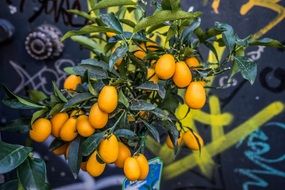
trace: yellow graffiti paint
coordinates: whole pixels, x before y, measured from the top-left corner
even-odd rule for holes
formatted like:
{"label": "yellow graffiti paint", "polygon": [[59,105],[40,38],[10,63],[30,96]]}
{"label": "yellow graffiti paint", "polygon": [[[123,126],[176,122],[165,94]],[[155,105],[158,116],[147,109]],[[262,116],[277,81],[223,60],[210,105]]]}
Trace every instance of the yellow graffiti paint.
{"label": "yellow graffiti paint", "polygon": [[248,2],[243,5],[242,6],[240,10],[240,14],[243,15],[247,14],[253,7],[257,6],[266,8],[271,10],[277,13],[277,16],[270,22],[265,26],[255,33],[253,36],[254,39],[258,39],[280,23],[280,22],[284,20],[285,16],[285,9],[282,5],[276,4],[281,1],[279,0],[249,0]]}
{"label": "yellow graffiti paint", "polygon": [[[228,133],[205,146],[202,150],[202,155],[205,150],[213,157],[229,148],[235,144],[240,140],[248,135],[260,127],[275,116],[281,113],[284,109],[284,103],[277,101],[272,103],[259,112],[255,115],[240,125],[236,127]],[[195,152],[194,153],[179,160],[167,166],[164,170],[164,176],[166,179],[170,179],[183,173],[193,168],[198,164],[195,159],[199,153]]]}

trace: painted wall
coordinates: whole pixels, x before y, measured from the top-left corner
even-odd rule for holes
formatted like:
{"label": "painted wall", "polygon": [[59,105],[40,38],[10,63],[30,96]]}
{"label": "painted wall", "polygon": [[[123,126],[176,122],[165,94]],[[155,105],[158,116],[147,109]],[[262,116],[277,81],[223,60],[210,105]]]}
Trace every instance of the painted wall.
{"label": "painted wall", "polygon": [[[247,54],[250,58],[258,62],[258,77],[253,87],[239,76],[235,77],[232,84],[226,84],[227,76],[220,76],[214,79],[212,86],[219,89],[209,89],[208,105],[202,110],[192,111],[185,117],[186,110],[183,105],[176,111],[183,124],[188,125],[197,130],[205,140],[206,145],[200,154],[183,149],[174,162],[172,153],[167,147],[156,144],[152,139],[148,139],[149,158],[159,155],[165,162],[162,190],[213,189],[247,190],[264,189],[281,190],[285,185],[285,146],[284,142],[285,134],[284,106],[285,98],[285,80],[284,51],[260,47],[251,49]],[[88,57],[88,52],[80,50],[79,46],[69,41],[65,42],[64,52],[61,57],[46,61],[36,61],[27,54],[24,48],[24,41],[29,32],[43,23],[52,24],[64,31],[82,25],[84,21],[66,14],[63,10],[71,8],[86,8],[86,1],[72,0],[40,0],[29,1],[21,0],[5,0],[0,2],[0,17],[9,20],[15,27],[14,37],[9,41],[0,44],[0,82],[5,84],[15,92],[25,95],[28,89],[37,88],[48,93],[50,89],[50,81],[55,80],[59,85],[65,76],[62,69],[66,65],[75,65],[80,59]],[[285,22],[285,1],[273,0],[238,0],[234,1],[218,0],[182,0],[184,10],[200,10],[204,13],[202,26],[206,27],[214,24],[215,21],[226,22],[232,25],[240,36],[244,37],[249,33],[255,34],[259,37],[272,37],[284,42]],[[38,154],[47,161],[49,180],[54,189],[120,189],[120,184],[123,178],[122,172],[110,165],[102,177],[94,179],[82,171],[78,180],[74,180],[63,159],[54,156],[47,151],[48,141],[45,145],[36,144]],[[26,113],[8,109],[1,104],[0,113],[0,119],[1,125],[18,116],[24,116],[30,113]],[[11,136],[10,134],[2,134],[2,139],[9,142],[22,141],[22,137]],[[16,175],[13,173],[0,177],[0,182],[14,175]],[[214,58],[208,52],[204,52],[209,61]],[[224,49],[219,49],[221,56]]]}

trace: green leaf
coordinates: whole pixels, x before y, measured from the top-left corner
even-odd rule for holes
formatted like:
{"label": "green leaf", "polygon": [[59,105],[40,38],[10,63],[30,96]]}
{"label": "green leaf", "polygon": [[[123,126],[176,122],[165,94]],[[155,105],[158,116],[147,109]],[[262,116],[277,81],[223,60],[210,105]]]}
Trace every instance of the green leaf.
{"label": "green leaf", "polygon": [[40,117],[49,110],[46,108],[47,109],[42,109],[37,111],[33,113],[31,120],[31,126],[33,124],[35,120],[36,120]]}
{"label": "green leaf", "polygon": [[14,169],[24,162],[24,161],[32,150],[33,149],[29,147],[25,147],[21,145],[19,145],[9,144],[2,141],[0,141],[0,172],[1,174],[6,173]]}
{"label": "green leaf", "polygon": [[190,25],[183,30],[181,37],[181,41],[184,41],[182,42],[186,41],[191,43],[191,40],[190,42],[193,32],[200,26],[201,22],[201,19],[199,18],[195,20],[190,24]]}
{"label": "green leaf", "polygon": [[63,103],[58,103],[56,104],[51,108],[49,113],[48,116],[52,116],[57,113],[60,112],[60,109],[61,111],[64,105]]}
{"label": "green leaf", "polygon": [[19,118],[19,119],[14,120],[3,127],[0,127],[0,131],[15,132],[22,133],[26,133],[28,132],[30,128],[29,129],[30,125],[30,119]]}
{"label": "green leaf", "polygon": [[115,30],[120,33],[123,33],[123,29],[121,25],[119,20],[118,19],[115,15],[114,13],[110,13],[108,14],[102,14],[101,17],[102,22],[110,28],[111,28]]}
{"label": "green leaf", "polygon": [[232,52],[233,49],[235,45],[236,39],[236,34],[235,36],[233,28],[230,25],[222,23],[216,22],[215,24],[215,28],[221,31],[222,31],[222,36],[223,36],[222,38],[223,40],[230,52]]}
{"label": "green leaf", "polygon": [[144,124],[147,128],[148,130],[158,143],[160,143],[160,138],[158,130],[153,126],[145,121],[141,119],[140,119]]}
{"label": "green leaf", "polygon": [[103,50],[100,45],[91,38],[85,36],[79,35],[74,35],[76,36],[72,36],[71,39],[75,42],[86,48],[91,51],[97,54],[103,54]]}
{"label": "green leaf", "polygon": [[103,0],[99,2],[94,6],[94,9],[99,9],[111,7],[117,6],[130,5],[136,5],[136,3],[134,1],[130,0],[114,0],[116,1],[112,0]]}
{"label": "green leaf", "polygon": [[89,65],[102,68],[102,69],[107,70],[108,68],[108,64],[100,60],[93,59],[89,58],[91,59],[86,59],[81,61],[80,65]]}
{"label": "green leaf", "polygon": [[180,10],[174,12],[167,10],[156,11],[152,16],[147,17],[143,19],[138,23],[134,29],[134,32],[137,32],[146,28],[150,26],[156,25],[162,23],[166,21],[171,21],[181,19],[194,19],[200,16],[202,14],[199,12],[190,12],[190,13]]}
{"label": "green leaf", "polygon": [[48,98],[46,94],[45,95],[42,91],[36,90],[29,90],[29,96],[32,101],[37,102],[42,101]]}
{"label": "green leaf", "polygon": [[13,180],[8,181],[2,184],[0,184],[0,189],[3,190],[14,190],[18,189],[18,181],[17,179],[13,179]]}
{"label": "green leaf", "polygon": [[152,113],[162,120],[170,120],[168,121],[172,120],[168,117],[169,114],[165,111],[159,108],[154,108],[156,109],[149,111]]}
{"label": "green leaf", "polygon": [[159,85],[149,81],[146,82],[136,87],[136,89],[150,90],[154,91],[158,91],[159,89]]}
{"label": "green leaf", "polygon": [[65,144],[65,142],[57,138],[55,138],[51,143],[49,146],[49,150],[52,151],[61,146]]}
{"label": "green leaf", "polygon": [[170,122],[166,122],[165,124],[166,124],[165,126],[167,129],[169,135],[171,139],[171,140],[176,147],[177,145],[177,141],[179,137],[179,132],[174,123]]}
{"label": "green leaf", "polygon": [[165,109],[173,113],[174,113],[179,104],[179,101],[176,94],[172,92],[170,91],[172,90],[168,90],[166,93],[166,95],[163,101],[159,107],[162,109]]}
{"label": "green leaf", "polygon": [[262,38],[264,39],[252,40],[249,41],[249,45],[255,46],[259,46],[257,45],[262,46],[270,47],[279,48],[285,48],[285,47],[282,43],[277,40],[269,38]]}
{"label": "green leaf", "polygon": [[111,70],[118,59],[123,58],[127,52],[128,50],[128,46],[124,44],[120,46],[112,53],[112,54],[109,60],[109,69]]}
{"label": "green leaf", "polygon": [[65,11],[68,11],[66,12],[73,14],[84,18],[90,20],[94,20],[94,18],[93,18],[87,13],[86,12],[75,9],[70,9]]}
{"label": "green leaf", "polygon": [[4,89],[4,90],[6,94],[7,98],[3,99],[2,102],[6,105],[12,108],[17,109],[29,109],[44,108],[45,106],[37,104],[31,101],[18,96],[11,92],[8,88],[3,85],[0,86]]}
{"label": "green leaf", "polygon": [[105,32],[114,32],[116,33],[117,31],[111,28],[104,27],[104,26],[91,25],[87,25],[83,27],[79,30],[68,31],[68,32],[64,34],[64,35],[61,39],[61,41],[63,41],[72,36],[82,35],[101,32],[107,33]]}
{"label": "green leaf", "polygon": [[146,111],[153,110],[156,108],[156,105],[150,103],[143,100],[135,100],[137,101],[133,101],[130,106],[130,108],[129,106],[130,110],[134,110],[138,111],[142,110]]}
{"label": "green leaf", "polygon": [[124,94],[122,90],[123,89],[120,89],[119,94],[119,102],[122,103],[127,109],[129,106],[129,101]]}
{"label": "green leaf", "polygon": [[126,19],[120,19],[120,22],[129,26],[133,28],[137,25],[136,24],[130,20]]}
{"label": "green leaf", "polygon": [[73,107],[73,106],[83,102],[89,100],[94,97],[93,95],[87,92],[83,93],[79,93],[75,95],[75,96],[68,100],[68,102],[64,105],[63,109],[67,109],[68,108]]}
{"label": "green leaf", "polygon": [[29,157],[18,167],[17,172],[18,179],[25,189],[34,189],[41,190],[46,189],[46,179],[47,179],[45,162],[41,159],[37,158],[31,158]]}
{"label": "green leaf", "polygon": [[169,10],[176,11],[180,9],[180,0],[162,0],[161,5],[162,9],[165,10]]}
{"label": "green leaf", "polygon": [[101,140],[104,136],[104,132],[100,132],[99,134],[98,132],[94,134],[83,141],[81,145],[82,153],[83,156],[89,156],[98,146]]}
{"label": "green leaf", "polygon": [[119,129],[115,131],[114,130],[114,135],[115,133],[116,137],[122,137],[127,139],[131,139],[136,137],[136,134],[132,131],[128,129]]}
{"label": "green leaf", "polygon": [[257,74],[257,67],[256,63],[244,57],[240,57],[238,56],[234,58],[244,79],[248,80],[251,84],[253,84],[256,78]]}
{"label": "green leaf", "polygon": [[106,79],[108,76],[107,72],[101,68],[95,66],[89,65],[77,65],[79,66],[74,66],[73,69],[75,73],[76,74],[82,76],[84,76],[86,72],[87,70],[88,72],[88,73],[91,79]]}
{"label": "green leaf", "polygon": [[52,81],[53,88],[54,94],[54,95],[60,99],[61,101],[66,102],[67,102],[67,99],[66,98],[59,89],[54,81]]}
{"label": "green leaf", "polygon": [[70,143],[69,147],[68,158],[67,157],[69,168],[70,168],[75,179],[79,176],[78,175],[80,168],[80,164],[82,160],[82,157],[80,143],[80,138],[78,137]]}
{"label": "green leaf", "polygon": [[159,84],[159,86],[158,95],[163,99],[164,99],[166,95],[166,91],[163,85],[161,84]]}

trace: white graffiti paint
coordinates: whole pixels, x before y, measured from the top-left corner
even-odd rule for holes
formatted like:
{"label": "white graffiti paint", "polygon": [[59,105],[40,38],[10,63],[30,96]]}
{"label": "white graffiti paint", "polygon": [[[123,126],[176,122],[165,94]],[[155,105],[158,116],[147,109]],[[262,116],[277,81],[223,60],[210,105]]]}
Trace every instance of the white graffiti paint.
{"label": "white graffiti paint", "polygon": [[54,64],[54,69],[49,68],[46,66],[42,67],[37,73],[31,75],[23,68],[16,63],[12,61],[9,62],[10,64],[15,70],[20,78],[20,82],[19,82],[17,87],[13,90],[15,92],[13,93],[18,93],[23,90],[26,86],[30,86],[33,89],[41,90],[47,94],[51,94],[52,93],[52,89],[47,86],[50,84],[50,79],[52,75],[53,77],[53,81],[54,79],[58,86],[63,80],[66,76],[66,73],[63,71],[64,67],[69,66],[74,66],[75,64],[72,60],[68,59],[58,59]]}
{"label": "white graffiti paint", "polygon": [[246,54],[248,55],[250,60],[255,61],[259,60],[260,59],[262,54],[264,51],[265,47],[263,46],[258,46],[258,49],[255,51],[251,51]]}

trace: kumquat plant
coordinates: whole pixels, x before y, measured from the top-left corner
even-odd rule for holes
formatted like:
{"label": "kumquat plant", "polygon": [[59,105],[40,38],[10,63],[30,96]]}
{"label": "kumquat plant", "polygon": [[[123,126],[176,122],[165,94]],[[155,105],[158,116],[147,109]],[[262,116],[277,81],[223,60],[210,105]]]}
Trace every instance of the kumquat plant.
{"label": "kumquat plant", "polygon": [[[132,181],[143,180],[147,177],[149,170],[148,161],[144,154],[146,139],[148,134],[160,144],[162,134],[167,134],[166,142],[169,148],[174,149],[175,154],[179,154],[180,146],[186,146],[192,151],[199,151],[204,145],[203,138],[188,126],[183,126],[175,115],[175,111],[179,105],[186,104],[190,113],[192,109],[202,109],[207,101],[207,93],[206,89],[211,87],[211,76],[222,74],[229,74],[229,83],[233,76],[239,73],[253,85],[257,72],[257,64],[248,58],[245,53],[248,47],[259,45],[283,48],[282,44],[275,40],[267,38],[257,39],[250,35],[245,38],[240,38],[230,25],[216,22],[214,26],[206,29],[201,27],[201,12],[187,12],[180,9],[180,0],[172,0],[152,1],[148,3],[140,1],[136,2],[129,0],[88,0],[89,11],[70,10],[69,12],[82,17],[88,21],[85,26],[77,30],[69,31],[62,37],[62,41],[70,39],[91,51],[91,57],[83,60],[75,66],[64,68],[68,76],[65,80],[62,88],[53,83],[53,93],[49,95],[37,90],[30,91],[30,97],[21,97],[14,94],[6,87],[2,86],[6,95],[2,102],[11,108],[35,110],[29,120],[19,118],[0,130],[27,134],[27,142],[26,146],[11,144],[0,141],[0,173],[5,173],[17,169],[17,179],[5,183],[16,183],[18,187],[25,189],[50,189],[47,180],[45,162],[41,159],[33,155],[32,142],[43,142],[52,135],[53,141],[48,147],[55,155],[64,155],[75,179],[80,168],[95,177],[100,176],[104,171],[107,164],[114,164],[123,171],[126,178]],[[215,57],[215,62],[207,62],[202,53],[201,48],[208,49]],[[219,57],[214,44],[227,49],[224,57]],[[126,12],[133,13],[133,18],[129,19],[125,17]],[[110,7],[117,7],[116,12],[105,11]],[[147,8],[151,7],[154,11],[150,14]],[[158,31],[162,28],[167,28],[164,33]]]}

